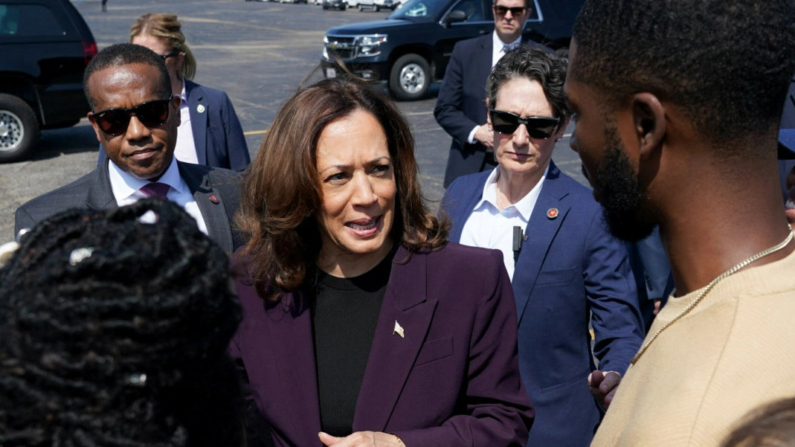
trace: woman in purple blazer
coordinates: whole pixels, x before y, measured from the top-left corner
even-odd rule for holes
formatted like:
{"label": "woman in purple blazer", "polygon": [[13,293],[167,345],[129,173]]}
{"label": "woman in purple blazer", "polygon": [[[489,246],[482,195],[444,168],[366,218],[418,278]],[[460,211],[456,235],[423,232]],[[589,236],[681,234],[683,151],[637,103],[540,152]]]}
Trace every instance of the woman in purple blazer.
{"label": "woman in purple blazer", "polygon": [[245,318],[229,349],[244,367],[250,386],[247,394],[268,423],[276,446],[524,446],[534,414],[517,369],[516,316],[510,283],[498,252],[447,243],[448,225],[428,212],[419,189],[412,137],[407,123],[392,104],[363,84],[350,80],[328,79],[296,93],[279,112],[245,178],[239,223],[252,239],[238,254],[236,268],[240,275],[236,284]]}

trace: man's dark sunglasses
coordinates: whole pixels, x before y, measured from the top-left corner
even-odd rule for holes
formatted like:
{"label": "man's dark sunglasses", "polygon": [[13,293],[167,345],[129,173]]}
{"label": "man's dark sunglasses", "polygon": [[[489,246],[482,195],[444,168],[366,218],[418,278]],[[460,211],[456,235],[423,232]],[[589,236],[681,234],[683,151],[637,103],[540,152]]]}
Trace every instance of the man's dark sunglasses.
{"label": "man's dark sunglasses", "polygon": [[169,58],[178,56],[180,53],[179,51],[173,51],[173,52],[163,55],[157,55],[160,57],[165,61]]}
{"label": "man's dark sunglasses", "polygon": [[169,115],[170,103],[173,97],[166,99],[148,101],[128,109],[119,108],[106,110],[94,113],[92,115],[101,130],[111,136],[115,136],[123,134],[126,132],[132,115],[135,115],[142,124],[149,128],[154,128],[162,126],[167,120]]}
{"label": "man's dark sunglasses", "polygon": [[522,118],[514,113],[496,110],[489,111],[493,128],[497,132],[508,135],[513,134],[521,123],[526,126],[529,136],[535,139],[548,139],[556,130],[560,122],[560,118],[542,117],[532,117]]}
{"label": "man's dark sunglasses", "polygon": [[493,7],[496,14],[500,16],[505,15],[509,10],[513,16],[520,15],[524,13],[527,8],[525,7],[514,7],[496,6]]}

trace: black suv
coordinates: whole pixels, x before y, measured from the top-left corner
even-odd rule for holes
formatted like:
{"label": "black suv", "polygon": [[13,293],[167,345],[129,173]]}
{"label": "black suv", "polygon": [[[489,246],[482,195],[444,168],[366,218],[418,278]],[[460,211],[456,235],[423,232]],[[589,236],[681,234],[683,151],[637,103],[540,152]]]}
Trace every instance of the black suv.
{"label": "black suv", "polygon": [[86,65],[97,52],[96,43],[87,25],[79,13],[68,0],[0,0],[0,93],[0,162],[16,161],[29,157],[39,139],[40,129],[72,126],[88,113],[89,107],[82,89],[82,78]]}
{"label": "black suv", "polygon": [[[323,63],[326,68],[326,76],[332,77],[336,74],[333,61],[335,54],[354,73],[366,79],[387,81],[391,92],[396,98],[404,100],[420,99],[427,94],[431,81],[442,80],[455,42],[493,32],[494,26],[491,0],[410,0],[384,20],[353,24],[330,29],[324,38]],[[533,11],[525,25],[524,36],[555,49],[563,49],[569,46],[573,23],[585,0],[533,0]]]}

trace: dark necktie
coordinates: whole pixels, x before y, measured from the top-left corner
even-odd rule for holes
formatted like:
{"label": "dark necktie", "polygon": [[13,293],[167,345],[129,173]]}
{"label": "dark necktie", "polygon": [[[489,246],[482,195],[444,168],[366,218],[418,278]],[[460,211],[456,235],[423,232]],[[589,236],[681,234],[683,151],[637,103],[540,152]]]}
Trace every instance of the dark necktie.
{"label": "dark necktie", "polygon": [[152,182],[140,188],[140,190],[145,196],[150,197],[159,197],[167,199],[167,194],[171,187],[167,184],[155,182]]}

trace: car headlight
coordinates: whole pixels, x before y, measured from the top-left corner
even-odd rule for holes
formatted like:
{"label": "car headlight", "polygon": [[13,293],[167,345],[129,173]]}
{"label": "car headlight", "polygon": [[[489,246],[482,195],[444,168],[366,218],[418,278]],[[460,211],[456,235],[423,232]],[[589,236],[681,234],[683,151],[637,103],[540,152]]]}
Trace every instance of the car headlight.
{"label": "car headlight", "polygon": [[375,35],[367,35],[357,36],[355,42],[359,49],[359,54],[362,56],[374,56],[380,54],[379,46],[382,44],[387,42],[387,36],[385,35],[373,34]]}

